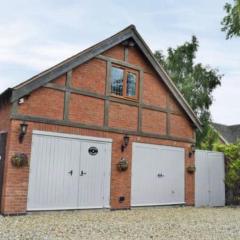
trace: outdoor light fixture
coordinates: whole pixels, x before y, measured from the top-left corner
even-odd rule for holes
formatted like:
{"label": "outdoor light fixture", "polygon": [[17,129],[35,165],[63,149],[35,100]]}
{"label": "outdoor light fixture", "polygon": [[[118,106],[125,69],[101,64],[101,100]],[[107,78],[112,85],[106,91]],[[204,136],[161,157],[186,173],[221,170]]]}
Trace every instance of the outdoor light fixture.
{"label": "outdoor light fixture", "polygon": [[196,148],[195,150],[195,145],[193,143],[191,146],[191,150],[189,152],[189,158],[192,157],[192,156],[195,152]]}
{"label": "outdoor light fixture", "polygon": [[129,140],[129,136],[128,135],[124,135],[123,140],[123,142],[121,146],[121,151],[123,152],[126,147],[128,146]]}
{"label": "outdoor light fixture", "polygon": [[130,48],[131,47],[134,47],[135,45],[134,41],[132,41],[130,40],[128,44]]}
{"label": "outdoor light fixture", "polygon": [[28,126],[25,122],[24,122],[20,124],[20,129],[19,138],[19,142],[22,143],[25,135],[26,135]]}

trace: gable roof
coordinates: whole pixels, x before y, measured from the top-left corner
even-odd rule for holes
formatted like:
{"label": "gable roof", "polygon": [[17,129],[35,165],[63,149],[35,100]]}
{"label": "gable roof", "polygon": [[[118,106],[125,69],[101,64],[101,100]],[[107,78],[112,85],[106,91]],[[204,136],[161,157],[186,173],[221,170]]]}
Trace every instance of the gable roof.
{"label": "gable roof", "polygon": [[216,123],[212,123],[212,124],[214,128],[220,135],[223,139],[222,139],[226,144],[231,143],[235,143],[239,138],[240,140],[240,124],[238,125],[231,125],[229,126],[221,124]]}
{"label": "gable roof", "polygon": [[133,39],[144,55],[147,59],[173,95],[176,99],[187,115],[197,128],[201,129],[201,123],[193,111],[180,92],[176,87],[170,78],[160,65],[149,48],[136,29],[135,25],[131,25],[114,35],[81,52],[52,67],[45,71],[14,87],[12,90],[11,102],[13,102],[37,89],[42,86],[60,76],[70,70],[106,51],[116,45],[130,38]]}

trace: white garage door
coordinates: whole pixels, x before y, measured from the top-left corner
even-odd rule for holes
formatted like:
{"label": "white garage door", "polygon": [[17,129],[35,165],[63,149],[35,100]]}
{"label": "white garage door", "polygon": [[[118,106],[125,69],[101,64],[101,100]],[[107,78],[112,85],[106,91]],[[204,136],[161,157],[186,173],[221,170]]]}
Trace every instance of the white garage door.
{"label": "white garage door", "polygon": [[132,194],[131,196],[132,206],[163,205],[178,204],[184,203],[184,149],[180,148],[171,147],[165,146],[134,143],[133,146],[132,175]]}
{"label": "white garage door", "polygon": [[32,150],[30,166],[29,188],[28,195],[28,210],[44,210],[67,209],[94,208],[98,208],[109,207],[110,177],[111,151],[111,140],[63,134],[46,132],[34,131],[32,141]]}

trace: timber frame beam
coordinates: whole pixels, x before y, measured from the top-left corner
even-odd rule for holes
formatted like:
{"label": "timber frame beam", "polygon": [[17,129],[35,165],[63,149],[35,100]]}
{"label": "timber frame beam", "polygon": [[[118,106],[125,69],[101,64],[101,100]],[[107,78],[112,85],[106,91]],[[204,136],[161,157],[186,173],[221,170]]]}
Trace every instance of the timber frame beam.
{"label": "timber frame beam", "polygon": [[[134,25],[131,25],[116,34],[81,52],[75,55],[39,74],[20,84],[16,86],[10,90],[11,94],[11,98],[10,100],[12,103],[29,94],[35,90],[46,85],[48,83],[64,74],[65,74],[80,65],[96,57],[107,61],[106,56],[102,56],[101,54],[113,47],[119,44],[129,40],[133,41],[141,51],[146,58],[172,94],[176,99],[194,125],[201,130],[201,123],[197,117],[194,113],[191,108],[182,95],[173,83],[167,74],[158,63],[150,49],[140,35]],[[126,44],[124,52],[124,61],[115,60],[116,64],[122,64],[128,67],[139,70],[137,66],[128,63],[128,49]],[[2,95],[0,95],[1,100]]]}
{"label": "timber frame beam", "polygon": [[[144,69],[138,66],[128,63],[128,49],[126,46],[124,49],[125,56],[124,61],[115,59],[102,55],[95,56],[96,58],[106,62],[107,70],[106,68],[105,94],[101,94],[84,90],[79,88],[72,87],[72,77],[73,69],[71,69],[66,73],[66,80],[65,85],[61,85],[54,83],[47,83],[42,87],[64,92],[64,111],[62,120],[55,120],[42,117],[34,116],[29,116],[18,114],[17,110],[18,106],[18,101],[13,101],[12,113],[11,115],[12,119],[44,123],[48,124],[52,124],[75,127],[119,133],[125,133],[139,136],[148,137],[178,141],[181,141],[193,143],[195,141],[194,138],[183,138],[171,135],[170,132],[171,125],[170,122],[170,118],[171,114],[178,115],[182,116],[182,114],[176,111],[171,110],[169,104],[169,100],[167,96],[167,103],[166,108],[145,104],[143,101],[143,91],[144,73]],[[104,119],[103,126],[98,126],[90,125],[74,122],[69,119],[69,110],[70,100],[71,94],[76,94],[95,98],[99,99],[104,100]],[[110,95],[111,81],[111,69],[113,64],[117,64],[125,67],[133,69],[139,72],[139,83],[138,85],[139,97],[138,101],[133,101],[116,97]],[[138,122],[136,131],[130,131],[126,129],[111,128],[108,123],[109,121],[109,107],[111,102],[115,102],[120,104],[124,104],[138,108]],[[142,129],[142,113],[143,109],[146,109],[158,112],[166,113],[166,134],[162,135],[145,132]]]}
{"label": "timber frame beam", "polygon": [[[167,121],[169,121],[170,114],[182,115],[177,112],[172,111],[167,107],[166,109],[154,106],[144,104],[142,100],[143,71],[140,71],[139,97],[139,102],[130,101],[123,99],[115,97],[110,96],[106,96],[76,88],[71,87],[72,75],[72,71],[67,72],[67,80],[65,86],[52,83],[47,83],[44,87],[64,92],[64,114],[62,120],[58,120],[50,119],[43,117],[23,115],[17,112],[18,104],[17,100],[14,102],[12,108],[11,119],[49,124],[89,129],[110,132],[135,135],[138,136],[177,141],[181,141],[189,143],[193,143],[195,139],[176,137],[178,136],[171,136],[167,127],[166,135],[156,134],[144,132],[142,130],[142,109],[147,109],[159,112],[167,113]],[[88,125],[71,121],[68,117],[69,110],[70,96],[71,93],[92,97],[99,99],[104,100],[104,122],[103,126]],[[131,106],[134,106],[138,108],[138,125],[136,131],[131,131],[124,129],[112,128],[108,126],[109,108],[110,102],[114,102]],[[109,73],[108,71],[106,82],[109,83]],[[108,90],[110,84],[106,84],[106,93]],[[108,67],[111,67],[111,62],[108,62]],[[169,126],[169,123],[166,124]]]}
{"label": "timber frame beam", "polygon": [[170,140],[174,141],[190,143],[194,143],[194,140],[190,138],[183,138],[175,136],[171,136],[156,134],[134,131],[123,129],[107,127],[104,127],[92,125],[87,125],[80,123],[73,122],[69,120],[56,120],[45,118],[33,116],[29,116],[18,114],[14,115],[12,115],[12,119],[16,120],[34,122],[46,124],[56,125],[72,127],[87,129],[94,130],[123,134],[127,134],[134,135],[142,137],[147,137],[159,139]]}

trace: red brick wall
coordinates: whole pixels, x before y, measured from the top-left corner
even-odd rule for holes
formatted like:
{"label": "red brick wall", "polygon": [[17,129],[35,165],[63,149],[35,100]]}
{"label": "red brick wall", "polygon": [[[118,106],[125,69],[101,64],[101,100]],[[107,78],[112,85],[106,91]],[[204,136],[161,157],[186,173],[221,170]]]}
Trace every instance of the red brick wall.
{"label": "red brick wall", "polygon": [[70,98],[69,113],[69,120],[76,122],[84,123],[85,124],[102,126],[103,125],[104,115],[104,101],[100,99],[98,99],[91,97],[74,94],[71,94]]}
{"label": "red brick wall", "polygon": [[78,88],[92,92],[103,94],[105,93],[105,89],[106,69],[106,62],[96,59],[94,59],[90,61],[81,65],[73,70],[72,78],[73,78],[72,82],[72,86]]}
{"label": "red brick wall", "polygon": [[145,133],[146,132],[163,135],[166,134],[166,120],[167,122],[166,116],[167,118],[166,113],[159,112],[151,110],[145,109],[142,112],[142,129]]}
{"label": "red brick wall", "polygon": [[41,88],[31,93],[31,95],[27,98],[25,98],[25,102],[18,107],[18,112],[24,115],[37,116],[49,118],[54,119],[59,119],[57,120],[63,119],[64,99],[64,93],[59,91],[58,91],[51,89]]}
{"label": "red brick wall", "polygon": [[111,103],[110,105],[109,112],[109,126],[115,128],[119,128],[131,130],[137,130],[138,114],[138,108],[133,106],[129,106],[124,104],[115,103]]}
{"label": "red brick wall", "polygon": [[148,61],[138,48],[139,47],[130,47],[128,51],[128,62],[132,64],[137,65],[144,69],[145,74],[146,72],[150,73],[154,73],[154,71],[153,69],[148,62]]}
{"label": "red brick wall", "polygon": [[[32,130],[40,130],[69,133],[97,137],[113,138],[111,193],[111,208],[127,208],[130,206],[132,142],[138,142],[183,147],[186,153],[185,162],[186,166],[195,162],[187,156],[191,144],[184,142],[158,139],[130,135],[130,143],[126,151],[122,154],[120,148],[123,139],[123,135],[121,134],[54,125],[41,124],[28,122],[29,126],[28,132],[22,145],[18,143],[19,126],[20,122],[13,120],[11,123],[11,130],[8,138],[7,159],[6,170],[4,178],[4,198],[2,209],[5,213],[14,213],[25,212],[26,208],[28,183],[28,167],[18,169],[11,165],[11,157],[16,152],[24,152],[30,155],[31,149],[31,138]],[[170,135],[173,136],[187,138],[193,138],[194,134],[194,130],[191,124],[182,111],[167,89],[146,60],[142,55],[137,48],[129,48],[128,55],[128,62],[135,65],[142,67],[144,71],[143,92],[143,102],[154,107],[158,107],[168,111],[168,107],[179,114],[171,114],[169,123]],[[41,88],[31,93],[29,98],[25,99],[25,103],[18,107],[18,112],[25,115],[36,116],[59,120],[63,120],[64,98],[64,92],[45,88]],[[71,93],[70,97],[69,112],[68,119],[75,123],[81,123],[88,125],[103,126],[104,118],[104,100]],[[94,59],[73,70],[73,77],[72,86],[87,91],[94,93],[105,94],[106,70],[106,62],[98,59]],[[110,100],[108,126],[112,128],[116,128],[136,131],[138,126],[138,107],[114,102]],[[166,113],[146,109],[142,109],[142,130],[148,133],[161,134],[166,134]],[[194,204],[194,175],[185,173],[185,186],[186,200],[187,204]],[[124,48],[121,44],[103,54],[120,60],[124,60]],[[117,164],[121,157],[126,157],[130,163],[129,169],[125,172],[119,172],[117,169]],[[64,85],[66,81],[66,74],[54,81],[55,84]],[[126,197],[126,202],[119,204],[118,197],[123,195]],[[3,111],[0,110],[0,116],[5,116]],[[7,119],[3,121],[6,126],[10,123],[6,123]],[[137,104],[134,100],[131,104]]]}
{"label": "red brick wall", "polygon": [[114,47],[103,53],[103,55],[113,58],[120,60],[124,60],[124,46],[120,44],[121,45],[118,45]]}
{"label": "red brick wall", "polygon": [[143,93],[143,101],[145,104],[152,105],[164,108],[166,108],[167,104],[167,91],[163,84],[161,79],[158,78],[156,74],[152,74],[146,73],[144,74]]}
{"label": "red brick wall", "polygon": [[31,146],[31,139],[25,138],[23,144],[19,144],[18,138],[19,134],[19,126],[21,122],[15,121],[11,121],[11,130],[8,136],[8,143],[5,162],[5,166],[4,181],[2,197],[2,204],[1,209],[2,213],[6,212],[7,213],[23,213],[26,211],[27,191],[29,171],[28,167],[18,168],[14,167],[11,163],[11,158],[15,153],[20,152],[24,152],[30,156]]}
{"label": "red brick wall", "polygon": [[7,103],[3,105],[0,108],[0,133],[1,131],[5,131],[7,132],[9,128],[10,123],[9,118],[10,120],[11,104]]}
{"label": "red brick wall", "polygon": [[[13,120],[11,126],[11,133],[9,147],[7,154],[4,190],[3,197],[2,211],[6,214],[17,213],[23,213],[26,211],[27,199],[28,180],[29,174],[28,167],[20,168],[13,167],[11,163],[11,157],[17,152],[26,152],[30,157],[31,151],[32,130],[36,130],[49,131],[81,135],[85,136],[102,137],[113,139],[112,151],[111,182],[111,197],[110,202],[111,208],[129,208],[131,199],[131,169],[132,147],[132,143],[135,142],[166,145],[185,148],[185,165],[192,164],[194,161],[188,157],[188,152],[191,144],[187,143],[165,140],[144,137],[132,136],[130,134],[130,141],[126,150],[122,154],[120,147],[124,136],[121,134],[77,128],[28,122],[29,125],[27,135],[25,136],[23,144],[19,144],[18,139],[18,134],[20,121]],[[194,174],[188,174],[186,171],[185,178],[185,199],[188,204],[194,204]],[[117,165],[121,157],[126,157],[129,161],[129,169],[125,172],[119,172],[117,169]],[[120,204],[118,200],[119,196],[125,196],[126,200]]]}
{"label": "red brick wall", "polygon": [[[167,103],[171,110],[182,115],[182,117],[173,115],[169,124],[171,129],[170,136],[187,137],[192,137],[194,130],[189,121],[185,121],[186,116],[183,112],[178,104],[166,87],[161,79],[155,72],[143,55],[137,47],[130,47],[128,51],[128,62],[135,65],[142,67],[144,71],[143,90],[143,103],[149,105],[161,108],[167,110]],[[19,112],[25,115],[38,116],[54,119],[63,119],[63,109],[64,93],[55,90],[42,88],[32,93],[25,103],[19,107]],[[73,72],[71,85],[82,90],[105,95],[107,69],[106,62],[98,59],[93,59],[72,70]],[[90,97],[86,97],[74,94],[71,94],[70,102],[69,119],[75,122],[99,126],[103,126],[104,111],[103,101]],[[109,122],[110,127],[133,130],[137,129],[138,116],[136,108],[121,104],[110,103]],[[166,133],[166,121],[163,113],[150,112],[149,110],[144,110],[143,113],[148,111],[154,120],[154,124],[149,123],[149,116],[143,114],[142,119],[144,131],[149,132]],[[124,48],[121,44],[105,52],[104,55],[120,60],[124,60]],[[66,78],[66,74],[53,81],[54,83],[64,85]],[[44,106],[48,106],[47,110]],[[130,116],[128,113],[132,111]]]}
{"label": "red brick wall", "polygon": [[179,105],[174,98],[169,96],[169,101],[168,99],[169,103],[169,108],[173,111],[180,114],[184,115],[182,110]]}
{"label": "red brick wall", "polygon": [[182,137],[193,138],[193,132],[192,127],[190,123],[185,117],[177,115],[171,114],[170,119],[170,135],[175,136]]}
{"label": "red brick wall", "polygon": [[66,74],[65,74],[61,76],[56,79],[57,80],[52,81],[53,83],[64,86],[66,83]]}
{"label": "red brick wall", "polygon": [[[7,142],[11,142],[9,140],[9,136],[11,132],[10,127],[10,119],[11,109],[11,105],[10,103],[6,103],[0,107],[0,133],[3,132],[7,132]],[[8,144],[7,143],[6,149],[6,153],[4,157],[3,158],[7,156],[8,147]],[[0,213],[1,211],[1,205],[0,207]]]}

